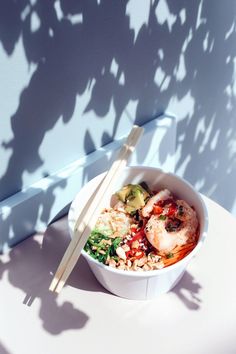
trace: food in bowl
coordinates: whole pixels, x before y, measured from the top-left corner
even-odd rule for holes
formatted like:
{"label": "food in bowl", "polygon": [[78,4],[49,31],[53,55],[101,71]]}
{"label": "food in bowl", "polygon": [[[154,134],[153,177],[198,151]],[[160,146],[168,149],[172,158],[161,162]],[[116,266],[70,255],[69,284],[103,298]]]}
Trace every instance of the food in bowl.
{"label": "food in bowl", "polygon": [[[84,249],[81,254],[87,262],[91,270],[98,281],[105,289],[114,294],[128,299],[143,300],[153,299],[171,290],[180,280],[184,274],[188,265],[197,254],[201,248],[206,238],[208,224],[207,211],[204,201],[201,196],[188,182],[174,174],[165,172],[159,168],[143,166],[132,166],[124,169],[121,175],[110,188],[111,193],[104,201],[101,210],[108,209],[114,206],[118,200],[114,201],[114,195],[125,186],[129,184],[140,184],[141,181],[145,181],[151,191],[156,192],[167,189],[177,200],[183,200],[196,212],[198,224],[196,243],[195,247],[181,259],[172,264],[167,265],[160,269],[155,269],[147,271],[129,271],[110,266],[89,255]],[[94,197],[96,195],[98,187],[104,178],[106,172],[98,175],[85,184],[75,197],[70,207],[68,216],[69,230],[72,238],[78,217]],[[171,262],[175,259],[170,255],[169,261]],[[176,249],[169,252],[174,253]]]}
{"label": "food in bowl", "polygon": [[141,271],[146,271],[160,269],[167,267],[179,261],[191,252],[197,244],[199,232],[199,221],[195,210],[185,201],[175,196],[167,189],[163,189],[156,191],[150,189],[146,182],[142,182],[138,184],[127,184],[117,191],[112,197],[112,206],[108,208],[104,208],[100,215],[92,232],[85,246],[85,250],[90,256],[108,266],[122,270]]}

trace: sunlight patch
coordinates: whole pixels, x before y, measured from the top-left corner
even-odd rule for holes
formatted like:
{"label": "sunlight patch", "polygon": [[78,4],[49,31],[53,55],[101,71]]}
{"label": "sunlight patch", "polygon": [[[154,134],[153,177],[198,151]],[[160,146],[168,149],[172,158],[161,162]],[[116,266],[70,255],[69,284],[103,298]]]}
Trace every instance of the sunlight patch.
{"label": "sunlight patch", "polygon": [[236,58],[235,56],[233,60],[234,66],[233,81],[233,95],[236,96]]}
{"label": "sunlight patch", "polygon": [[231,62],[231,56],[229,54],[226,59],[225,63],[228,64]]}
{"label": "sunlight patch", "polygon": [[175,116],[179,117],[178,118],[178,121],[183,121],[181,120],[189,119],[194,115],[195,105],[195,100],[193,96],[191,94],[191,90],[189,90],[186,94],[185,96],[180,99],[175,95],[172,96],[168,104],[166,111],[173,112],[175,112]]}
{"label": "sunlight patch", "polygon": [[196,126],[194,138],[194,142],[196,142],[198,139],[200,134],[203,135],[205,130],[205,128],[204,117],[199,118],[201,117],[199,117],[197,126]]}
{"label": "sunlight patch", "polygon": [[206,51],[207,51],[209,40],[209,31],[208,31],[205,36],[204,40],[203,41],[203,50]]}
{"label": "sunlight patch", "polygon": [[226,34],[225,36],[225,40],[229,40],[228,39],[233,33],[234,31],[235,33],[235,23],[233,22],[230,28]]}
{"label": "sunlight patch", "polygon": [[119,84],[123,86],[125,85],[125,76],[124,72],[122,72],[119,79]]}
{"label": "sunlight patch", "polygon": [[209,46],[209,52],[210,54],[213,50],[215,41],[213,38]]}
{"label": "sunlight patch", "polygon": [[203,153],[207,144],[210,142],[210,136],[212,132],[215,119],[215,115],[214,114],[207,128],[204,120],[203,119],[202,123],[204,127],[203,139],[202,143],[199,148],[199,154]]}
{"label": "sunlight patch", "polygon": [[180,11],[179,15],[181,23],[182,26],[186,21],[186,9],[184,8]]}
{"label": "sunlight patch", "polygon": [[1,206],[1,216],[3,221],[7,220],[8,218],[11,214],[11,207],[7,206],[3,206],[2,208]]}
{"label": "sunlight patch", "polygon": [[188,154],[182,163],[178,168],[176,172],[178,175],[183,176],[184,176],[186,170],[188,165],[191,161],[191,156],[192,155]]}
{"label": "sunlight patch", "polygon": [[64,16],[61,8],[60,1],[58,0],[56,0],[54,4],[55,12],[56,10],[57,19],[60,21]]}
{"label": "sunlight patch", "polygon": [[171,77],[169,75],[167,76],[166,76],[160,88],[160,92],[162,92],[168,89],[169,85],[171,81]]}
{"label": "sunlight patch", "polygon": [[167,3],[166,0],[160,0],[158,3],[158,4],[155,11],[156,17],[159,24],[162,25],[163,25],[166,21],[170,32],[172,31],[172,28],[177,19],[177,16],[171,13],[170,11]]}
{"label": "sunlight patch", "polygon": [[116,58],[113,58],[111,63],[110,72],[111,73],[115,76],[113,77],[116,77],[118,72],[118,68],[119,68],[118,64],[115,59]]}
{"label": "sunlight patch", "polygon": [[73,25],[78,24],[82,24],[83,22],[83,14],[81,13],[82,14],[77,14],[73,15],[69,14],[67,17]]}
{"label": "sunlight patch", "polygon": [[203,18],[202,15],[203,0],[202,0],[200,4],[199,5],[197,17],[196,24],[196,31],[202,24],[206,24],[207,21],[206,18]]}
{"label": "sunlight patch", "polygon": [[34,11],[31,15],[31,19],[30,24],[31,32],[35,32],[40,28],[41,22],[41,21],[37,13]]}
{"label": "sunlight patch", "polygon": [[236,156],[236,142],[235,140],[231,140],[230,142],[229,140],[229,155],[230,159],[231,159]]}
{"label": "sunlight patch", "polygon": [[161,47],[158,51],[158,55],[161,61],[164,59],[164,52],[162,48]]}
{"label": "sunlight patch", "polygon": [[210,143],[210,146],[211,150],[215,150],[217,146],[219,138],[220,132],[220,130],[217,130],[215,134]]}
{"label": "sunlight patch", "polygon": [[162,69],[161,67],[158,67],[155,74],[154,79],[154,80],[158,87],[160,87],[160,86],[162,83],[165,77],[165,73]]}
{"label": "sunlight patch", "polygon": [[186,74],[186,70],[184,54],[182,53],[181,52],[179,59],[178,67],[175,67],[174,72],[175,78],[176,76],[176,81],[181,81],[185,78]]}
{"label": "sunlight patch", "polygon": [[20,17],[23,22],[24,22],[29,14],[30,14],[31,8],[29,4],[27,4],[23,11],[21,13]]}
{"label": "sunlight patch", "polygon": [[191,41],[193,37],[193,33],[192,29],[190,29],[188,35],[183,44],[182,48],[182,52],[183,54],[186,50],[188,46],[188,45]]}
{"label": "sunlight patch", "polygon": [[149,17],[150,7],[149,1],[147,1],[139,2],[137,7],[137,0],[129,0],[129,1],[126,8],[126,14],[129,16],[130,20],[130,29],[133,29],[135,34],[134,35],[134,43],[137,38],[139,32],[143,25],[147,25]]}
{"label": "sunlight patch", "polygon": [[14,229],[13,231],[13,227],[12,224],[9,228],[8,237],[10,240],[14,238],[15,236]]}
{"label": "sunlight patch", "polygon": [[195,185],[196,190],[200,191],[204,186],[205,184],[205,178],[202,178],[196,182]]}
{"label": "sunlight patch", "polygon": [[54,32],[52,28],[49,28],[49,36],[52,37],[54,36]]}

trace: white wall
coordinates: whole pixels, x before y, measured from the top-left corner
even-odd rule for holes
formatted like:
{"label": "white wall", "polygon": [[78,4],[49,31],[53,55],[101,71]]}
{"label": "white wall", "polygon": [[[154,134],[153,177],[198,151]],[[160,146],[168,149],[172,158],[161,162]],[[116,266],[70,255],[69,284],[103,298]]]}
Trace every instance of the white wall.
{"label": "white wall", "polygon": [[[121,1],[99,0],[60,0],[53,1],[33,0],[18,3],[11,0],[0,3],[0,199],[2,203],[10,196],[58,170],[109,142],[126,134],[132,123],[143,124],[164,112],[170,112],[177,116],[178,122],[176,141],[176,172],[191,182],[198,190],[211,197],[236,215],[236,192],[233,184],[236,179],[236,124],[235,120],[236,72],[236,39],[235,26],[236,4],[234,0],[221,1],[209,0],[137,0]],[[66,187],[59,183],[57,189]]]}

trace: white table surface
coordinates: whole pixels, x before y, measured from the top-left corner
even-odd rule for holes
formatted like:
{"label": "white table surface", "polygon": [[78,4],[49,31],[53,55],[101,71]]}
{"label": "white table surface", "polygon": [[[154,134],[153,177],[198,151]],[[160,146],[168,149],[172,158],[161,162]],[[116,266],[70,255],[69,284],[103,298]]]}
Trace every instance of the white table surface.
{"label": "white table surface", "polygon": [[17,246],[6,255],[0,257],[0,354],[61,354],[86,353],[137,354],[141,353],[178,354],[227,354],[236,353],[236,219],[224,209],[204,196],[209,214],[209,231],[207,239],[200,252],[192,261],[182,279],[172,291],[154,300],[144,301],[136,301],[123,299],[109,293],[100,286],[84,261],[81,257],[67,284],[58,296],[47,291],[49,284],[69,241],[66,216],[48,227],[44,235],[35,235]]}

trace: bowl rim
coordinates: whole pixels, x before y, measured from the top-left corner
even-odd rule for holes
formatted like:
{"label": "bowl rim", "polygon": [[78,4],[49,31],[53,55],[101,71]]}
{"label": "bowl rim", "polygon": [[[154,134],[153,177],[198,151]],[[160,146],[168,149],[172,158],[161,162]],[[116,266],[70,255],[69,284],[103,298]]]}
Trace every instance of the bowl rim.
{"label": "bowl rim", "polygon": [[[165,171],[160,168],[148,166],[127,166],[124,170],[134,169],[141,170],[154,170],[159,172],[165,175],[169,175],[175,178],[181,182],[187,185],[195,195],[199,202],[203,212],[204,217],[204,221],[202,232],[194,249],[186,256],[172,265],[159,269],[154,270],[142,271],[123,270],[111,267],[100,262],[92,257],[82,248],[81,254],[86,260],[105,270],[114,274],[126,276],[131,277],[143,278],[152,277],[163,274],[170,271],[180,267],[184,265],[187,266],[190,261],[198,252],[202,246],[204,242],[207,235],[208,225],[208,212],[204,201],[200,193],[188,181],[174,173]],[[95,180],[100,178],[108,172],[106,171],[97,175],[84,184],[75,196],[70,206],[67,219],[69,228],[70,237],[72,237],[72,229],[70,220],[71,220],[70,216],[72,213],[72,207],[79,194],[84,187]]]}

